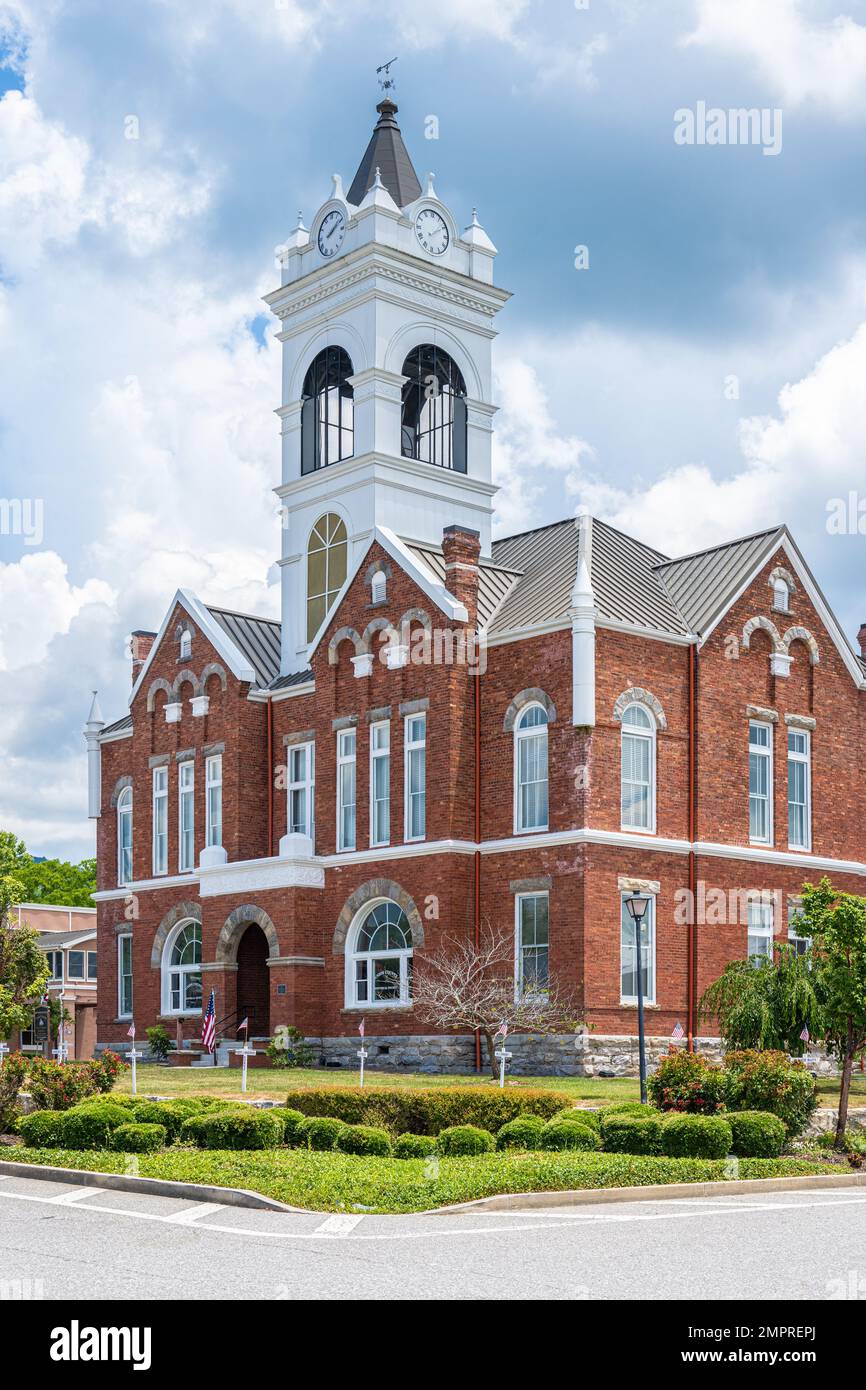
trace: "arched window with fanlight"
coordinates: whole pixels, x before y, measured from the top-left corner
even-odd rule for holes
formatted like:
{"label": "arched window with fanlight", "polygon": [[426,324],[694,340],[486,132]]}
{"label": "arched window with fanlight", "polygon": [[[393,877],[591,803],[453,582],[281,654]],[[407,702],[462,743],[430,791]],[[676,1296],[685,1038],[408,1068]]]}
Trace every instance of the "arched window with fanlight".
{"label": "arched window with fanlight", "polygon": [[411,998],[413,943],[410,923],[404,910],[392,900],[381,900],[374,905],[365,908],[349,934],[346,955],[346,1001],[348,1006],[393,1006],[407,1003]]}
{"label": "arched window with fanlight", "polygon": [[117,817],[118,881],[119,886],[129,884],[133,876],[132,853],[132,831],[133,797],[132,787],[127,786],[121,792],[116,803]]}
{"label": "arched window with fanlight", "polygon": [[463,473],[467,473],[467,415],[465,382],[459,368],[448,354],[434,345],[424,344],[413,349],[403,363],[402,371],[407,380],[404,384],[402,396],[402,455]]}
{"label": "arched window with fanlight", "polygon": [[352,456],[354,451],[353,406],[353,389],[349,380],[353,372],[352,362],[345,350],[336,346],[328,346],[314,358],[307,371],[302,391],[301,442],[301,473],[308,474]]}
{"label": "arched window with fanlight", "polygon": [[183,1014],[200,1012],[202,1005],[201,950],[201,925],[197,922],[188,920],[177,925],[166,941],[162,957],[162,1010],[164,1014]]}
{"label": "arched window with fanlight", "polygon": [[515,831],[545,830],[548,826],[548,715],[540,703],[531,703],[522,710],[514,726]]}
{"label": "arched window with fanlight", "polygon": [[621,721],[621,824],[623,829],[655,830],[656,805],[656,725],[651,713],[643,704],[632,703],[623,711]]}
{"label": "arched window with fanlight", "polygon": [[348,545],[346,525],[336,513],[328,513],[319,518],[311,533],[307,550],[307,642],[311,641],[321,626],[347,577]]}

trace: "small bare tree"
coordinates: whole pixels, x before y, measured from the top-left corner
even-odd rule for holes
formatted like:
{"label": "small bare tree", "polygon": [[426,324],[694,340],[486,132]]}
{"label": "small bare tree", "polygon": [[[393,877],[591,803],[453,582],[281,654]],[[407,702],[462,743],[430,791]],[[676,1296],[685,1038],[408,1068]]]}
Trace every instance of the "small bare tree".
{"label": "small bare tree", "polygon": [[547,1034],[575,1030],[580,1026],[574,994],[554,979],[548,979],[532,988],[528,983],[521,994],[515,987],[513,938],[485,926],[480,943],[476,946],[474,940],[446,939],[440,949],[417,959],[412,990],[414,1012],[442,1030],[479,1031],[485,1038],[492,1077],[498,1079],[494,1039],[502,1022],[512,1032]]}

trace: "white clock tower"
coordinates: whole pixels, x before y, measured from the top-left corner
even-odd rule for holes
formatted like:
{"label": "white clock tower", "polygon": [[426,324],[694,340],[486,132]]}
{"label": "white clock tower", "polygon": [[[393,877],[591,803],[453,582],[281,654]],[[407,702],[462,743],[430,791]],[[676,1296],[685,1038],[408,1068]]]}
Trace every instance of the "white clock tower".
{"label": "white clock tower", "polygon": [[436,197],[431,174],[422,190],[395,119],[397,106],[385,95],[369,145],[347,194],[338,175],[308,232],[301,221],[280,252],[282,285],[265,299],[279,320],[282,349],[282,482],[277,491],[284,510],[282,570],[282,674],[306,669],[310,644],[374,527],[386,528],[403,540],[440,544],[444,527],[457,523],[479,531],[483,555],[490,555],[492,417],[491,353],[495,315],[510,296],[493,285],[494,246],[474,215],[462,234],[451,211]]}

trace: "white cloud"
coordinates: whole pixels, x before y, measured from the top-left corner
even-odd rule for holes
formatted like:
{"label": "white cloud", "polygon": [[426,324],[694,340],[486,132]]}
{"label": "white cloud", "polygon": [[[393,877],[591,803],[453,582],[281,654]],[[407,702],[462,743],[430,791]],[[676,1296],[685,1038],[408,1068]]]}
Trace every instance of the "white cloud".
{"label": "white cloud", "polygon": [[49,643],[59,634],[67,634],[73,620],[86,604],[114,605],[115,594],[108,584],[94,577],[79,587],[70,584],[66,566],[60,556],[49,550],[22,557],[17,563],[0,564],[0,671],[15,671],[40,662],[45,658]]}
{"label": "white cloud", "polygon": [[824,24],[810,20],[798,0],[698,0],[698,20],[696,29],[681,41],[686,45],[711,48],[752,64],[771,88],[775,98],[788,108],[811,102],[828,108],[843,119],[866,111],[866,27],[843,13]]}

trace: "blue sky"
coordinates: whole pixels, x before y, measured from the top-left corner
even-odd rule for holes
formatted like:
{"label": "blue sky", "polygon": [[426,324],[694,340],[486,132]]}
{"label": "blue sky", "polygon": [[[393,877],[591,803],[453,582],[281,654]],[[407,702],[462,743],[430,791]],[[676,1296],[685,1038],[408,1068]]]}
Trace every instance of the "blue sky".
{"label": "blue sky", "polygon": [[[567,515],[581,505],[675,554],[787,519],[850,635],[866,614],[862,535],[828,535],[827,501],[866,487],[866,194],[862,158],[866,104],[866,0],[671,0],[663,6],[640,0],[445,0],[434,7],[305,0],[0,0],[0,497],[41,499],[45,528],[38,544],[0,534],[0,823],[20,831],[36,853],[89,853],[80,729],[94,685],[110,718],[123,711],[128,675],[123,642],[131,627],[157,627],[174,588],[184,583],[212,600],[275,613],[278,524],[271,489],[278,477],[278,356],[259,297],[275,284],[274,247],[327,197],[333,170],[351,179],[375,120],[376,66],[395,55],[400,124],[419,173],[434,169],[439,193],[466,225],[473,205],[499,249],[496,276],[515,296],[499,317],[496,466],[501,532]],[[751,145],[676,145],[673,113],[698,104],[782,111],[782,151],[774,157]],[[589,270],[574,270],[575,245],[589,247]],[[424,139],[429,115],[439,119],[439,139]]]}

